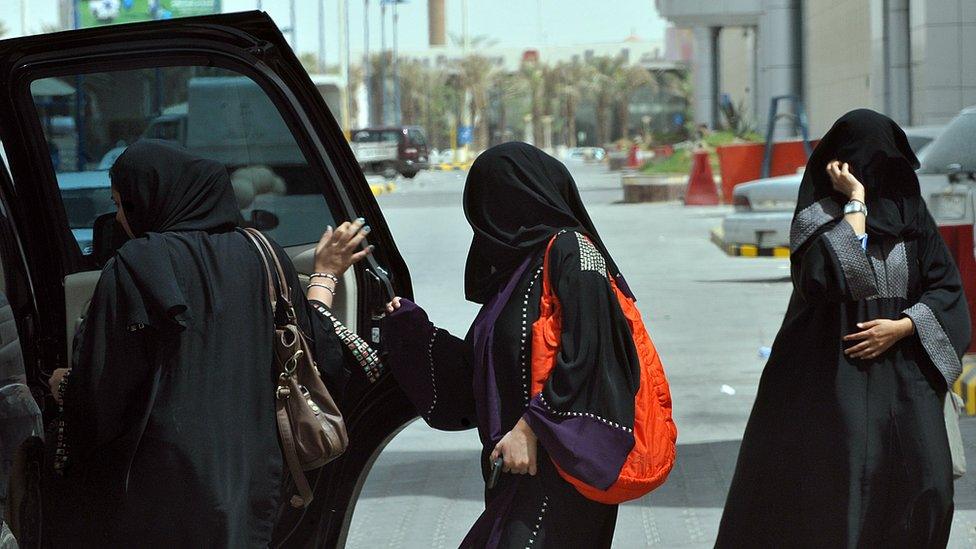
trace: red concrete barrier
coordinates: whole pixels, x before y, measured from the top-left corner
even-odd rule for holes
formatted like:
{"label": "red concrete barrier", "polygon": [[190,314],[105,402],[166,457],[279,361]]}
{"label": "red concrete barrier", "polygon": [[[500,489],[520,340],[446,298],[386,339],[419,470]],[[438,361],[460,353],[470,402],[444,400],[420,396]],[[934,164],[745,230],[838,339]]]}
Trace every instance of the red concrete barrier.
{"label": "red concrete barrier", "polygon": [[[974,256],[974,226],[969,224],[963,225],[945,225],[939,227],[940,233],[954,257],[962,278],[964,290],[967,300],[972,324],[976,327],[976,256]],[[968,352],[976,352],[976,337],[970,344]]]}
{"label": "red concrete barrier", "polygon": [[[716,147],[717,151],[722,182],[722,193],[726,203],[731,202],[732,192],[736,185],[760,178],[765,143],[738,143]],[[786,141],[774,143],[770,171],[771,176],[787,175],[795,172],[806,164],[806,155],[802,141]],[[811,146],[815,147],[818,141],[812,141]]]}
{"label": "red concrete barrier", "polygon": [[685,194],[685,205],[719,205],[719,199],[707,152],[703,150],[698,150],[694,152],[692,166],[689,178],[687,190]]}

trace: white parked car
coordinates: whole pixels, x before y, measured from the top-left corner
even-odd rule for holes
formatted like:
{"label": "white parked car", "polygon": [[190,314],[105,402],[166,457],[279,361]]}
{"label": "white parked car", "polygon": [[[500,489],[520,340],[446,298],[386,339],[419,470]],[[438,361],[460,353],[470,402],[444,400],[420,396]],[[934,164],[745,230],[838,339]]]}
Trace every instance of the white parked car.
{"label": "white parked car", "polygon": [[[802,167],[797,173],[756,180],[736,186],[733,192],[734,211],[723,219],[722,228],[724,243],[730,245],[753,245],[760,248],[789,247],[790,226],[803,173]],[[928,196],[947,187],[948,164],[964,162],[965,156],[972,160],[976,154],[972,149],[972,144],[976,138],[976,116],[969,116],[974,121],[963,131],[964,123],[955,129],[951,129],[963,115],[948,126],[909,127],[905,129],[910,144],[922,163],[922,167],[918,172],[923,196]],[[937,153],[933,157],[928,156],[930,147]],[[945,138],[939,138],[945,132]]]}

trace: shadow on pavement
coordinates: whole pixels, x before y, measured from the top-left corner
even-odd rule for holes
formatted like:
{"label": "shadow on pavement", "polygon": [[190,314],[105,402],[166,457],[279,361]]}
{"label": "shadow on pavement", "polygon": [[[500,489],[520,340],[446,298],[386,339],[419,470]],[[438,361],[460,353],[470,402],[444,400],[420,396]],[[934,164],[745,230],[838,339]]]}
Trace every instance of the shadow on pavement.
{"label": "shadow on pavement", "polygon": [[[375,465],[362,495],[363,499],[394,496],[429,496],[465,500],[482,501],[483,485],[478,468],[479,453],[473,450],[403,451],[392,448],[382,454]],[[677,461],[667,482],[660,488],[641,499],[627,504],[634,506],[694,508],[722,508],[735,467],[740,441],[731,440],[696,444],[679,444]],[[961,426],[970,472],[955,482],[955,504],[957,510],[976,510],[976,416],[961,419]]]}

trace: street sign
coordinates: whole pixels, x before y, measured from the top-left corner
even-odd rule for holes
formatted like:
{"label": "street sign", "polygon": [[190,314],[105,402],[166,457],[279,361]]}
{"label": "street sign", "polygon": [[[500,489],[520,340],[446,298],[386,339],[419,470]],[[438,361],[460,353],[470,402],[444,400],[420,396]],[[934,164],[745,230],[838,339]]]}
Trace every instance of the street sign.
{"label": "street sign", "polygon": [[75,0],[78,27],[83,28],[106,25],[204,15],[220,13],[221,9],[221,0]]}
{"label": "street sign", "polygon": [[457,142],[458,146],[468,145],[473,142],[473,126],[458,126],[458,133]]}

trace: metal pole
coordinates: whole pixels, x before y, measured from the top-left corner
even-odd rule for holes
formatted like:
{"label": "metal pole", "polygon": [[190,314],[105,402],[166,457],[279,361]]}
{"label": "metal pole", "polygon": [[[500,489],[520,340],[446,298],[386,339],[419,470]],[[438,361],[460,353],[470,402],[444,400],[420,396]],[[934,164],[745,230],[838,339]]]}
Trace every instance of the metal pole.
{"label": "metal pole", "polygon": [[381,101],[380,112],[380,123],[384,125],[387,123],[386,105],[387,101],[386,79],[387,65],[388,60],[387,56],[386,35],[386,0],[380,0],[381,12],[381,53],[380,76]]}
{"label": "metal pole", "polygon": [[298,55],[297,41],[296,19],[295,6],[295,0],[290,0],[289,4],[291,28],[289,30],[291,35],[292,43],[292,48],[295,52],[296,55]]}
{"label": "metal pole", "polygon": [[349,27],[348,6],[348,0],[338,0],[337,5],[339,11],[338,16],[340,37],[339,38],[339,46],[340,50],[339,57],[340,73],[345,80],[345,84],[342,89],[342,93],[341,97],[342,103],[341,124],[344,132],[348,132],[351,126],[349,113],[351,106],[350,96],[351,92],[350,81]]}
{"label": "metal pole", "polygon": [[364,78],[364,84],[366,88],[366,102],[367,124],[371,124],[374,122],[372,118],[371,91],[371,71],[369,55],[370,36],[369,31],[369,8],[369,0],[364,0],[364,58],[363,62]]}
{"label": "metal pole", "polygon": [[20,5],[21,27],[21,35],[25,36],[28,34],[27,27],[27,4],[26,0],[21,0]]}
{"label": "metal pole", "polygon": [[462,0],[462,46],[463,54],[466,55],[468,50],[469,45],[468,24],[468,0]]}
{"label": "metal pole", "polygon": [[325,11],[324,0],[319,0],[318,37],[319,44],[318,53],[318,69],[320,73],[324,73],[326,65],[325,25]]}
{"label": "metal pole", "polygon": [[[84,75],[78,75],[75,79],[75,119],[77,139],[76,144],[76,171],[85,171],[86,164],[85,159],[86,140],[85,129],[85,118]],[[73,5],[73,25],[75,29],[81,28],[80,13],[80,0],[74,0]]]}
{"label": "metal pole", "polygon": [[393,0],[393,64],[394,80],[393,103],[395,119],[395,124],[400,125],[402,120],[400,93],[399,60],[398,51],[398,5],[401,0]]}
{"label": "metal pole", "polygon": [[257,0],[257,2],[256,9],[260,11],[264,9],[263,8],[262,0]]}

